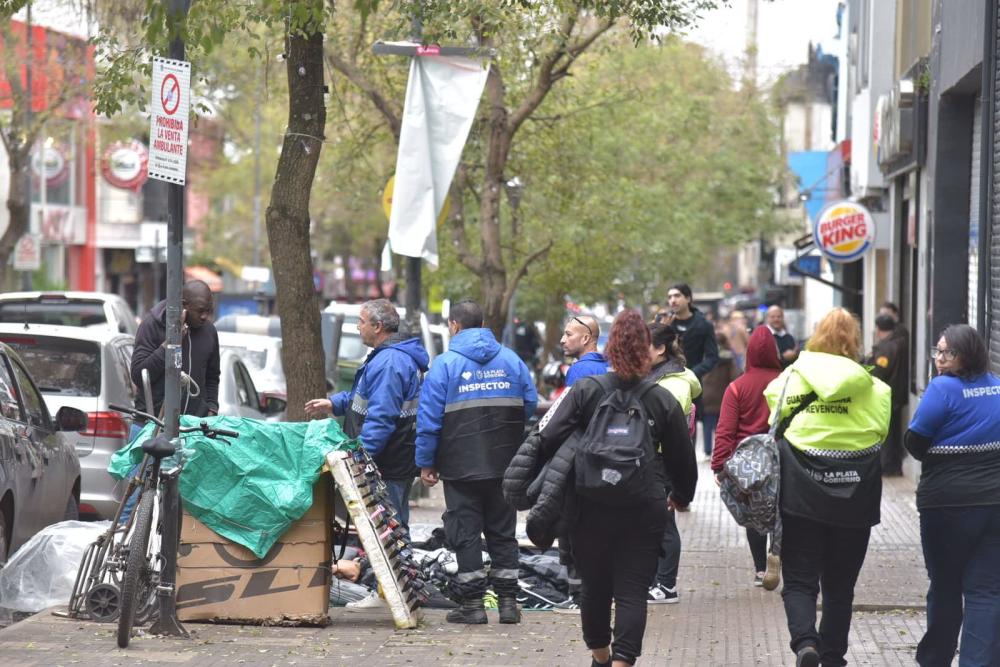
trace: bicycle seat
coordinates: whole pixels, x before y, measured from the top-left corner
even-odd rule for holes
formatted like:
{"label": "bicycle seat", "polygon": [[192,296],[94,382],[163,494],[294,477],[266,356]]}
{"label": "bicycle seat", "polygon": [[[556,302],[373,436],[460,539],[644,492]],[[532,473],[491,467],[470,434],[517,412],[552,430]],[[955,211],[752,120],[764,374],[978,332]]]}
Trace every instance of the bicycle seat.
{"label": "bicycle seat", "polygon": [[143,452],[158,460],[171,456],[176,453],[176,449],[167,436],[161,434],[153,438],[146,440],[142,445]]}

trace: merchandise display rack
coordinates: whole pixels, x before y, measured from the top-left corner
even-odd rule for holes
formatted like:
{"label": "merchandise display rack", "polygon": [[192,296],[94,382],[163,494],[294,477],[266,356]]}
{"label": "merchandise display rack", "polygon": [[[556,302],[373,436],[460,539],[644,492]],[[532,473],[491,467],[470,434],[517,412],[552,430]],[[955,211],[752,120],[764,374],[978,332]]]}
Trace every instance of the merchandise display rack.
{"label": "merchandise display rack", "polygon": [[427,599],[429,592],[426,588],[429,584],[423,580],[419,566],[414,562],[408,538],[389,499],[388,493],[375,465],[365,450],[360,448],[356,450],[330,452],[325,459],[337,488],[347,508],[369,562],[376,576],[381,594],[387,602],[396,627],[402,629],[415,628],[420,620],[419,604]]}

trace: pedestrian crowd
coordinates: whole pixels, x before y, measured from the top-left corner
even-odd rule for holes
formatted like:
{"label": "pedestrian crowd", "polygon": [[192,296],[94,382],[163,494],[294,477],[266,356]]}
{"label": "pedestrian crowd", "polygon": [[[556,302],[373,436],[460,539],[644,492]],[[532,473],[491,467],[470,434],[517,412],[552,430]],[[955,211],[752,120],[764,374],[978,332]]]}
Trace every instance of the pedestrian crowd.
{"label": "pedestrian crowd", "polygon": [[[647,323],[637,310],[623,309],[614,319],[602,348],[601,321],[589,314],[573,314],[565,322],[560,344],[572,366],[556,365],[551,376],[560,380],[539,421],[530,425],[540,401],[531,369],[534,352],[504,347],[484,325],[482,308],[470,299],[453,304],[448,315],[450,346],[430,365],[420,340],[400,333],[399,315],[383,298],[363,304],[358,328],[363,342],[372,349],[348,390],[307,402],[309,417],[343,416],[346,435],[360,440],[379,468],[405,526],[408,522],[408,501],[414,480],[445,489],[444,534],[457,555],[454,594],[459,605],[447,614],[448,623],[487,624],[484,596],[490,588],[497,596],[500,623],[520,623],[516,511],[528,510],[527,536],[540,547],[558,546],[569,575],[570,597],[558,611],[580,614],[582,635],[594,665],[633,665],[641,654],[648,605],[679,603],[677,576],[682,544],[674,513],[689,510],[697,482],[697,423],[701,424],[702,451],[724,493],[734,454],[770,433],[780,465],[780,492],[772,499],[774,520],[764,531],[746,526],[752,565],[747,584],[774,591],[781,583],[791,648],[798,666],[845,665],[854,591],[879,514],[883,475],[901,475],[905,451],[923,464],[916,497],[928,585],[928,628],[917,649],[917,662],[924,666],[950,665],[961,640],[960,665],[1000,665],[1000,379],[991,373],[985,343],[976,330],[964,324],[948,326],[930,351],[936,370],[907,428],[902,424],[911,389],[909,335],[894,304],[884,304],[875,320],[874,348],[863,356],[859,318],[841,307],[826,313],[804,344],[788,331],[781,306],[770,305],[754,329],[739,310],[715,326],[694,304],[690,287],[681,283],[667,291],[667,307]],[[201,378],[218,374],[211,343],[202,351],[193,341],[211,332],[202,286],[189,285],[185,292],[191,329],[183,339],[194,351],[187,370]],[[150,335],[147,346],[137,345],[133,370],[151,368],[156,384],[162,374],[162,338]],[[143,324],[150,331],[163,329],[163,309],[159,305]],[[205,415],[216,409],[210,393],[195,409]],[[822,615],[817,626],[817,599],[822,595]]]}

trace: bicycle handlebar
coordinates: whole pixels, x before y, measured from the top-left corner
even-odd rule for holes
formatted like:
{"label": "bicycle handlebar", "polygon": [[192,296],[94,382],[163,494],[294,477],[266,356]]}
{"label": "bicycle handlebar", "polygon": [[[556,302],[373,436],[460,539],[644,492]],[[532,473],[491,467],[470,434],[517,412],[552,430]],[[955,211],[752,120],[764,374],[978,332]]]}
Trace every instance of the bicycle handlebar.
{"label": "bicycle handlebar", "polygon": [[[210,427],[205,421],[201,421],[197,426],[187,427],[179,427],[178,434],[185,434],[200,431],[205,437],[215,438],[219,436],[234,438],[238,438],[240,434],[235,431],[227,429]],[[163,422],[159,419],[147,413],[130,408],[113,404],[107,405],[111,410],[143,418],[147,420],[152,421],[161,428],[165,428]]]}
{"label": "bicycle handlebar", "polygon": [[163,429],[164,423],[156,417],[147,413],[130,408],[114,404],[108,404],[109,409],[119,412],[142,418],[148,421],[151,421]]}

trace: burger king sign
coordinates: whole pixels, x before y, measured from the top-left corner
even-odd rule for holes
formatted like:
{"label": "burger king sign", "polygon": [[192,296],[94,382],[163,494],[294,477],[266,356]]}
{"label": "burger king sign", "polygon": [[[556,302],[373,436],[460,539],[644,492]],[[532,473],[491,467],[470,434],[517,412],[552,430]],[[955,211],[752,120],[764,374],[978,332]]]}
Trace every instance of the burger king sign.
{"label": "burger king sign", "polygon": [[873,246],[875,239],[875,228],[874,221],[870,213],[864,206],[851,201],[840,201],[827,206],[816,219],[813,231],[814,241],[820,252],[832,262],[846,263],[858,260]]}

